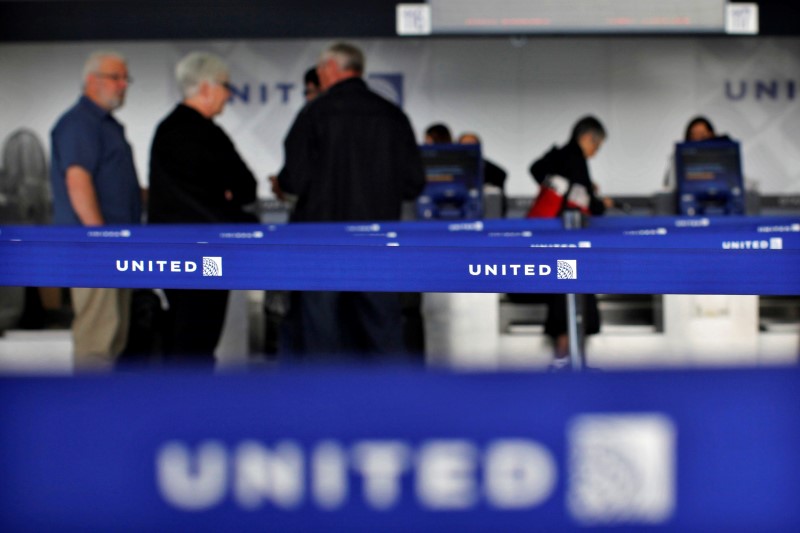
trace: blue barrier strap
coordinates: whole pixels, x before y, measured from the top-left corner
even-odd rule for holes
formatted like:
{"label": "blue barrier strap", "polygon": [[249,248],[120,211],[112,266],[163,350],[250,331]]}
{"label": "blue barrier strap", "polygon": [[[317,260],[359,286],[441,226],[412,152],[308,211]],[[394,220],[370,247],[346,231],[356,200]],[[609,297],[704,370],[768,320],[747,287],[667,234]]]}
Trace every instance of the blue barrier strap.
{"label": "blue barrier strap", "polygon": [[410,372],[395,368],[378,372],[292,372],[219,376],[178,374],[58,379],[0,378],[0,521],[6,531],[162,531],[388,531],[565,531],[610,526],[653,531],[719,530],[797,531],[800,524],[800,454],[796,453],[800,438],[800,375],[795,371],[761,371],[622,373],[564,376],[528,374],[456,375]]}
{"label": "blue barrier strap", "polygon": [[[77,227],[73,226],[0,226],[0,240],[123,240],[140,239],[166,242],[237,241],[284,239],[307,239],[311,242],[346,237],[407,237],[416,235],[450,237],[463,237],[481,235],[497,237],[526,236],[564,231],[560,219],[495,220],[453,222],[435,221],[376,222],[354,223],[254,224],[237,225],[226,224]],[[674,217],[596,217],[589,219],[589,228],[581,231],[595,231],[626,235],[651,235],[661,233],[753,232],[766,235],[773,234],[800,233],[800,217],[722,217],[712,218]]]}
{"label": "blue barrier strap", "polygon": [[454,292],[751,294],[800,294],[800,250],[751,250],[665,249],[534,248],[465,246],[461,247],[302,245],[241,245],[221,244],[81,242],[11,242],[0,242],[0,286],[28,286],[112,287],[372,291]]}
{"label": "blue barrier strap", "polygon": [[675,229],[691,229],[738,228],[743,229],[750,228],[755,229],[761,227],[765,228],[782,226],[787,227],[794,225],[794,231],[800,231],[800,217],[794,216],[694,216],[602,216],[588,218],[588,226],[595,228],[628,228],[665,227]]}
{"label": "blue barrier strap", "polygon": [[45,226],[0,226],[0,241],[7,240],[37,241],[192,243],[203,242],[249,244],[323,244],[342,245],[483,246],[535,246],[629,248],[703,248],[732,250],[747,249],[773,249],[796,248],[800,242],[800,224],[769,224],[752,222],[746,225],[693,228],[672,228],[669,224],[648,226],[593,228],[566,231],[549,228],[506,230],[484,228],[480,231],[450,231],[448,224],[432,223],[423,224],[413,223],[393,224],[394,230],[385,229],[380,224],[360,226],[358,231],[351,231],[354,226],[342,224],[318,225],[200,225],[107,227],[97,228]]}

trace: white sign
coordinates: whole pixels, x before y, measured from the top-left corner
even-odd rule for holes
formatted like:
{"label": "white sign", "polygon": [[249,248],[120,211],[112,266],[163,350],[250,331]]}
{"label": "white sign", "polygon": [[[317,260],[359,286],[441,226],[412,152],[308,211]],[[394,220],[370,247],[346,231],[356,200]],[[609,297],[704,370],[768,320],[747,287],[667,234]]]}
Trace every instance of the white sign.
{"label": "white sign", "polygon": [[726,5],[726,32],[730,34],[742,34],[757,35],[759,30],[758,5],[754,3],[730,3]]}
{"label": "white sign", "polygon": [[398,4],[396,10],[396,30],[398,35],[405,36],[410,36],[429,35],[431,32],[431,15],[430,6],[426,4]]}

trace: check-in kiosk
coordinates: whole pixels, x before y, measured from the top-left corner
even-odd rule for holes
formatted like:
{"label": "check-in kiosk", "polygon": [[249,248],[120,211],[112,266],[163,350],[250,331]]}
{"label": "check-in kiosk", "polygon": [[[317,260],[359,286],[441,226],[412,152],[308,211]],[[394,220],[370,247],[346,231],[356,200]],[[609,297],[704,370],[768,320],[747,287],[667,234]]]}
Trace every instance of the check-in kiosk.
{"label": "check-in kiosk", "polygon": [[745,200],[739,143],[728,139],[715,139],[706,141],[678,143],[675,150],[675,159],[678,205],[678,213],[682,215],[745,215]]}
{"label": "check-in kiosk", "polygon": [[416,204],[417,219],[480,219],[483,215],[482,189],[483,185],[483,162],[479,145],[443,144],[439,145],[425,145],[420,147],[426,178],[426,185]]}
{"label": "check-in kiosk", "polygon": [[[707,361],[709,355],[729,362],[732,356],[757,354],[758,330],[758,297],[741,295],[664,295],[664,326],[676,354],[686,355],[704,354]],[[682,215],[744,215],[746,206],[739,143],[727,138],[718,138],[706,141],[678,143],[675,150],[678,213]]]}
{"label": "check-in kiosk", "polygon": [[[468,366],[492,366],[497,349],[498,311],[499,306],[497,294],[455,293],[425,293],[422,299],[421,308],[426,332],[425,336],[426,352],[435,354],[430,362],[434,364],[446,364],[448,356],[458,353]],[[426,178],[426,186],[416,202],[416,215],[419,220],[473,220],[483,218],[483,163],[480,145],[454,144],[438,144],[420,146]],[[482,309],[483,313],[476,315],[474,309]]]}

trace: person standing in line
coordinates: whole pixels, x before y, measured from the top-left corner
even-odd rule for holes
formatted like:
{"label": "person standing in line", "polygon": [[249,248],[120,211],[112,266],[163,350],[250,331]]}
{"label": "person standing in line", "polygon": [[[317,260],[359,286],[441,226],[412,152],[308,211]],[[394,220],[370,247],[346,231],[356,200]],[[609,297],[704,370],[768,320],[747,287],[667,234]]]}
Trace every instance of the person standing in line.
{"label": "person standing in line", "polygon": [[[265,329],[264,335],[265,339],[264,351],[272,357],[282,351],[287,352],[293,351],[291,344],[295,336],[292,332],[291,323],[285,321],[289,305],[290,291],[266,291],[264,299]],[[303,94],[306,105],[321,94],[322,90],[316,66],[308,69],[304,74],[303,83],[304,87]],[[268,177],[272,192],[276,199],[283,203],[290,212],[296,199],[291,195],[287,195],[280,189],[278,175],[272,175]]]}
{"label": "person standing in line", "polygon": [[[608,198],[602,198],[597,195],[597,188],[590,177],[587,161],[596,155],[606,138],[606,132],[601,122],[593,116],[582,117],[574,126],[569,142],[561,147],[554,147],[530,166],[530,173],[541,187],[557,192],[551,198],[557,198],[558,205],[549,207],[555,207],[554,212],[559,217],[566,209],[577,209],[587,215],[601,215],[614,203]],[[567,332],[567,307],[566,296],[562,294],[549,295],[548,313],[545,324],[545,332],[553,341],[555,350],[554,369],[565,368],[568,363],[569,346]],[[584,335],[598,334],[600,327],[600,318],[596,296],[588,293],[584,300]],[[536,216],[534,212],[528,216]]]}
{"label": "person standing in line", "polygon": [[[51,132],[51,179],[54,205],[53,224],[65,225],[101,226],[107,224],[141,224],[142,193],[137,177],[131,148],[125,136],[124,128],[111,114],[124,104],[126,92],[131,82],[125,58],[116,52],[100,51],[91,54],[85,62],[83,72],[83,92],[77,103],[61,116]],[[74,314],[72,330],[75,370],[110,370],[125,347],[128,335],[132,290],[117,288],[72,288],[70,292]]]}
{"label": "person standing in line", "polygon": [[[284,168],[277,179],[281,190],[297,196],[297,201],[290,218],[291,223],[400,220],[403,200],[413,200],[422,191],[425,181],[421,157],[409,119],[401,109],[370,90],[362,77],[365,65],[362,51],[349,43],[335,43],[323,52],[317,67],[323,93],[301,110],[285,139]],[[301,358],[323,354],[344,357],[354,355],[363,360],[371,355],[405,355],[401,303],[397,292],[293,292],[289,316],[298,340],[292,347]]]}
{"label": "person standing in line", "polygon": [[[316,67],[311,67],[305,72],[303,81],[304,85],[303,94],[306,105],[322,93],[322,89]],[[277,175],[270,175],[268,178],[271,186],[271,190],[277,200],[288,203],[291,208],[294,199],[287,197],[281,189]]]}
{"label": "person standing in line", "polygon": [[[210,53],[192,52],[176,65],[175,74],[183,99],[157,127],[151,146],[150,163],[150,186],[148,222],[152,224],[189,223],[253,223],[259,220],[245,208],[256,201],[257,183],[252,173],[239,155],[227,134],[212,119],[223,112],[231,93],[228,67],[220,57]],[[225,290],[167,289],[165,293],[169,304],[172,324],[165,350],[167,362],[211,366],[215,364],[214,352],[222,332],[229,292]]]}

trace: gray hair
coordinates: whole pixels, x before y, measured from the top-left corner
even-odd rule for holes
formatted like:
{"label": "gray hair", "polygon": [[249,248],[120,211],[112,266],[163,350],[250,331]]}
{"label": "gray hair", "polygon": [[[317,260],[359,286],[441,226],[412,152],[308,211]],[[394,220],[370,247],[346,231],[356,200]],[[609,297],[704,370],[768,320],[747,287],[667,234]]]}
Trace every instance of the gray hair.
{"label": "gray hair", "polygon": [[322,53],[322,60],[332,59],[336,62],[340,69],[354,71],[360,75],[364,72],[365,66],[365,60],[363,52],[357,47],[348,43],[343,42],[339,42],[330,46]]}
{"label": "gray hair", "polygon": [[89,74],[96,72],[99,70],[103,60],[110,58],[118,60],[124,63],[127,63],[126,58],[121,54],[117,52],[108,50],[102,51],[95,51],[88,56],[84,64],[82,75],[82,80],[85,81]]}
{"label": "gray hair", "polygon": [[175,76],[180,92],[184,98],[188,98],[196,94],[200,86],[204,82],[212,83],[218,82],[229,76],[229,68],[222,58],[214,54],[205,52],[192,52],[179,61],[175,69]]}

